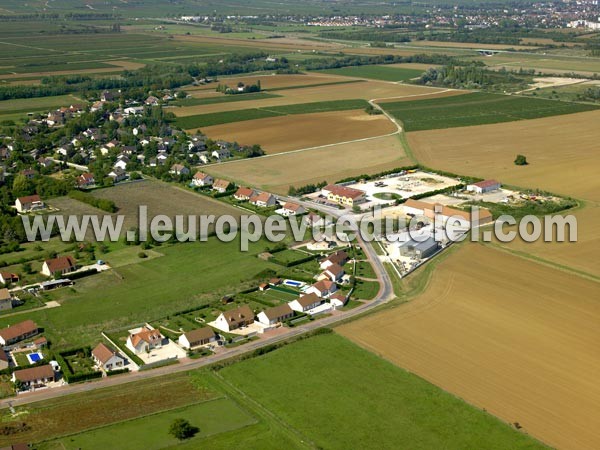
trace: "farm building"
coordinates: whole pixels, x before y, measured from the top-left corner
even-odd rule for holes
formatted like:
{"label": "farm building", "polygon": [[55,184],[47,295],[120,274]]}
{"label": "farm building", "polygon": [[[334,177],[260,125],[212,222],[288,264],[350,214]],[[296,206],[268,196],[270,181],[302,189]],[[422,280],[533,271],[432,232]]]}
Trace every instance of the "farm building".
{"label": "farm building", "polygon": [[103,370],[108,371],[123,368],[125,364],[126,360],[117,353],[104,344],[100,342],[91,352],[92,357],[97,366]]}
{"label": "farm building", "polygon": [[439,250],[439,244],[432,236],[422,241],[408,240],[404,242],[395,243],[388,248],[390,252],[390,257],[393,259],[399,259],[399,257],[415,257],[419,259],[427,258]]}
{"label": "farm building", "polygon": [[253,312],[248,305],[243,305],[238,308],[226,311],[220,314],[215,321],[215,325],[220,329],[226,331],[230,331],[253,323],[255,317]]}
{"label": "farm building", "polygon": [[178,340],[179,345],[187,349],[192,349],[196,347],[202,346],[216,341],[218,336],[211,327],[204,327],[202,328],[196,329],[182,334]]}
{"label": "farm building", "polygon": [[326,185],[322,190],[322,194],[330,201],[345,206],[353,207],[353,206],[358,204],[365,200],[365,193],[364,191],[344,186],[336,185]]}
{"label": "farm building", "polygon": [[[453,224],[467,229],[473,220],[472,214],[469,212],[439,204],[433,204],[417,200],[409,199],[403,205],[404,212],[408,215],[424,217],[428,219],[434,219],[440,225],[445,225],[450,220],[454,220]],[[492,222],[493,218],[489,210],[480,208],[478,210],[478,216],[472,226],[481,225]]]}
{"label": "farm building", "polygon": [[476,193],[481,194],[500,189],[501,184],[495,180],[486,180],[467,185],[466,190],[472,192]]}
{"label": "farm building", "polygon": [[33,320],[27,320],[8,327],[0,330],[0,345],[5,346],[10,345],[33,336],[38,333],[38,326]]}
{"label": "farm building", "polygon": [[294,316],[294,312],[291,307],[287,303],[276,307],[269,308],[261,312],[257,316],[257,321],[264,325],[274,325],[290,318]]}
{"label": "farm building", "polygon": [[39,195],[35,194],[30,196],[21,197],[17,198],[15,202],[15,206],[17,210],[17,212],[21,213],[25,213],[37,210],[45,209],[45,206]]}

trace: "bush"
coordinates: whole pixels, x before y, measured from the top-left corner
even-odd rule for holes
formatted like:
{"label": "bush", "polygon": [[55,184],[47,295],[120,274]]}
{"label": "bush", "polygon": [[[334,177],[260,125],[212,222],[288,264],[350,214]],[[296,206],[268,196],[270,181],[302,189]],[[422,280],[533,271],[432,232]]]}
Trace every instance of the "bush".
{"label": "bush", "polygon": [[514,159],[514,164],[520,166],[528,165],[528,163],[526,157],[523,155],[519,154],[518,156],[517,154],[515,161]]}
{"label": "bush", "polygon": [[138,257],[143,259],[148,257],[148,255],[144,252],[139,252],[138,255]]}
{"label": "bush", "polygon": [[178,418],[173,421],[169,428],[169,433],[173,436],[180,440],[184,440],[192,437],[199,431],[198,427],[192,426],[186,419]]}
{"label": "bush", "polygon": [[70,191],[68,195],[73,199],[80,201],[89,205],[110,213],[114,213],[118,211],[117,207],[113,201],[106,199],[100,199],[95,197],[91,195],[77,190],[72,190],[74,191]]}

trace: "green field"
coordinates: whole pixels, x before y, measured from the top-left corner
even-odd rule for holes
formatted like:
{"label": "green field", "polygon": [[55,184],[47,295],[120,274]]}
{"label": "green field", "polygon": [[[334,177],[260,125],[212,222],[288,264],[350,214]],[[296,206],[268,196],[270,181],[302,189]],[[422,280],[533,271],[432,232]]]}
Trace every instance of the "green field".
{"label": "green field", "polygon": [[480,125],[537,118],[595,110],[597,106],[539,99],[529,97],[511,96],[482,93],[471,93],[463,95],[423,100],[384,103],[380,105],[389,113],[402,122],[406,131],[414,131]]}
{"label": "green field", "polygon": [[452,449],[524,449],[545,448],[531,438],[518,432],[491,416],[468,405],[451,395],[364,350],[335,334],[310,338],[262,356],[224,368],[219,373],[231,384],[256,401],[299,433],[304,441],[315,447],[332,449],[369,448]]}
{"label": "green field", "polygon": [[116,443],[125,444],[129,450],[140,450],[159,449],[177,445],[179,441],[167,433],[170,425],[176,418],[184,418],[199,429],[198,433],[186,443],[190,445],[201,445],[203,438],[241,428],[254,424],[256,420],[227,397],[210,401],[119,423],[64,438],[46,446],[42,445],[40,448],[91,449],[102,448],[115,448]]}
{"label": "green field", "polygon": [[400,81],[406,81],[420,76],[423,72],[423,70],[372,65],[371,65],[369,66],[357,66],[345,67],[337,69],[328,69],[319,72],[326,73],[335,75],[348,76],[395,82]]}
{"label": "green field", "polygon": [[357,99],[343,100],[275,106],[265,108],[256,108],[234,111],[230,111],[181,117],[178,117],[175,122],[177,126],[186,129],[211,126],[216,125],[265,118],[289,115],[350,110],[367,108],[368,104],[365,100]]}
{"label": "green field", "polygon": [[[205,304],[247,286],[247,282],[264,269],[276,266],[256,258],[255,254],[264,248],[264,242],[255,244],[250,252],[240,252],[237,243],[222,243],[212,237],[208,242],[181,244],[157,247],[154,251],[163,255],[149,260],[138,259],[132,264],[120,266],[113,270],[78,280],[74,287],[58,290],[48,294],[48,299],[61,301],[62,307],[32,312],[26,315],[45,329],[45,334],[53,343],[55,347],[71,347],[83,345],[95,345],[101,338],[100,332],[159,318],[178,311]],[[0,320],[1,327],[23,320],[21,315]],[[110,264],[110,253],[103,258]],[[131,250],[136,255],[139,250],[132,246]]]}

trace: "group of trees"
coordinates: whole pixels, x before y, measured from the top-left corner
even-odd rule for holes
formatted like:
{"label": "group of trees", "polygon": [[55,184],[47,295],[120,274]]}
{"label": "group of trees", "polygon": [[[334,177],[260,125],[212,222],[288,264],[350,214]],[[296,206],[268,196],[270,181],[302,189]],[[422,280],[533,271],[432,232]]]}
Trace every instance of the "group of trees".
{"label": "group of trees", "polygon": [[[317,70],[332,69],[352,66],[373,65],[408,63],[420,63],[440,65],[456,64],[458,61],[454,58],[450,56],[441,54],[419,54],[408,56],[388,55],[366,56],[358,56],[350,55],[337,57],[319,58],[305,60],[302,64],[307,70]],[[483,66],[483,62],[474,63]]]}
{"label": "group of trees", "polygon": [[431,68],[424,72],[417,82],[418,84],[470,89],[479,88],[486,88],[492,90],[510,90],[515,87],[525,87],[531,79],[534,71],[521,70],[517,72],[513,72],[503,69],[499,71],[493,71],[477,65],[470,64],[465,66],[452,65],[448,65],[438,68]]}

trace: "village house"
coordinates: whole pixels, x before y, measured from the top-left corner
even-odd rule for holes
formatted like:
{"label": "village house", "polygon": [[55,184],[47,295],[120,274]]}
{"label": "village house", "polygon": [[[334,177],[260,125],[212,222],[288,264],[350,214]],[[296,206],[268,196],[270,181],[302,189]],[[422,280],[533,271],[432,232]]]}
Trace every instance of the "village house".
{"label": "village house", "polygon": [[172,174],[179,176],[182,175],[188,175],[190,174],[190,170],[186,167],[180,164],[173,164],[170,169],[169,173]]}
{"label": "village house", "polygon": [[15,324],[6,328],[0,329],[0,345],[5,346],[11,345],[15,343],[33,336],[38,334],[38,326],[33,320],[27,320],[22,322]]}
{"label": "village house", "polygon": [[38,163],[41,167],[46,168],[46,169],[51,167],[54,163],[55,162],[51,159],[47,157],[39,157],[37,160]]}
{"label": "village house", "polygon": [[234,198],[239,201],[248,201],[251,197],[255,195],[255,191],[252,189],[248,187],[239,187],[235,194],[234,193]]}
{"label": "village house", "polygon": [[15,371],[12,375],[12,379],[13,383],[20,382],[23,388],[40,387],[44,387],[47,383],[55,381],[55,372],[51,365],[44,365]]}
{"label": "village house", "polygon": [[208,327],[204,327],[197,329],[184,333],[179,337],[178,342],[180,346],[186,349],[192,349],[215,342],[218,338],[217,334],[216,334],[212,328]]}
{"label": "village house", "polygon": [[323,300],[315,294],[306,294],[288,303],[291,309],[298,312],[305,312],[315,308],[322,304]]}
{"label": "village house", "polygon": [[100,101],[103,102],[111,102],[115,100],[116,96],[112,92],[108,91],[103,91],[100,97]]}
{"label": "village house", "polygon": [[332,295],[331,295],[328,300],[334,309],[337,309],[342,307],[346,305],[348,301],[348,297],[340,293],[336,293]]}
{"label": "village house", "polygon": [[127,175],[126,171],[120,168],[114,168],[110,173],[109,171],[108,177],[112,179],[114,184],[123,181],[127,179]]}
{"label": "village house", "polygon": [[323,275],[330,279],[331,281],[336,282],[341,281],[345,273],[344,269],[339,265],[337,264],[331,264],[323,273]]}
{"label": "village house", "polygon": [[26,179],[31,180],[37,175],[37,172],[33,169],[31,168],[20,171],[22,172],[19,173],[26,178]]}
{"label": "village house", "polygon": [[306,209],[301,205],[294,203],[290,202],[286,202],[283,206],[281,210],[281,214],[284,216],[292,216],[301,215],[306,213]]}
{"label": "village house", "polygon": [[344,186],[336,185],[327,185],[322,189],[322,193],[329,201],[345,206],[352,207],[364,201],[365,199],[365,193],[364,191]]}
{"label": "village house", "polygon": [[109,371],[123,368],[125,366],[126,360],[121,356],[103,343],[99,343],[91,352],[92,358],[98,368],[105,371]]}
{"label": "village house", "polygon": [[125,171],[129,162],[130,161],[128,157],[124,156],[122,156],[117,160],[113,166],[113,169],[120,169],[124,171]]}
{"label": "village house", "polygon": [[227,332],[245,326],[252,324],[254,321],[255,316],[254,314],[248,305],[243,305],[238,308],[222,312],[215,321],[215,325],[220,329]]}
{"label": "village house", "polygon": [[4,284],[5,285],[9,283],[14,283],[19,282],[19,276],[16,274],[8,272],[0,272],[0,283]]}
{"label": "village house", "polygon": [[15,207],[18,213],[26,213],[38,210],[41,210],[45,208],[45,205],[38,194],[27,196],[17,198],[15,202]]}
{"label": "village house", "polygon": [[212,189],[220,193],[224,193],[229,189],[232,184],[232,183],[226,180],[222,179],[216,179],[213,184],[213,185]]}
{"label": "village house", "polygon": [[151,106],[155,106],[159,105],[160,101],[157,97],[153,96],[149,96],[145,101],[145,104]]}
{"label": "village house", "polygon": [[275,196],[269,193],[265,192],[260,192],[262,193],[256,194],[250,197],[249,202],[254,205],[258,207],[272,207],[277,204],[277,200]]}
{"label": "village house", "polygon": [[87,187],[95,185],[95,179],[93,174],[88,172],[85,172],[77,177],[77,180],[76,180],[78,187],[83,188],[83,187]]}
{"label": "village house", "polygon": [[479,194],[481,194],[500,189],[501,184],[495,180],[486,180],[474,183],[473,183],[466,186],[466,190],[472,192]]}
{"label": "village house", "polygon": [[335,264],[342,266],[347,263],[349,259],[349,255],[343,250],[338,251],[333,253],[320,262],[320,268],[324,270]]}
{"label": "village house", "polygon": [[5,310],[12,309],[13,305],[13,298],[10,292],[7,288],[3,288],[1,289],[0,290],[0,310]]}
{"label": "village house", "polygon": [[306,291],[307,295],[313,293],[318,296],[322,298],[327,297],[337,291],[337,286],[335,282],[328,280],[321,280],[309,287]]}
{"label": "village house", "polygon": [[67,274],[77,270],[78,267],[74,258],[70,256],[62,256],[53,259],[45,260],[42,266],[41,274],[48,276],[53,276],[58,273],[61,275]]}
{"label": "village house", "polygon": [[266,326],[270,326],[284,321],[294,316],[294,312],[291,307],[287,304],[281,305],[269,308],[261,312],[257,316],[257,321],[262,324]]}
{"label": "village house", "polygon": [[231,153],[228,148],[219,148],[215,150],[211,153],[212,157],[220,160],[229,158],[231,155]]}
{"label": "village house", "polygon": [[197,172],[193,177],[192,182],[193,185],[199,187],[211,186],[212,185],[214,180],[213,177],[205,173],[201,172]]}
{"label": "village house", "polygon": [[153,349],[162,347],[164,338],[158,330],[146,325],[136,332],[129,335],[127,339],[126,345],[128,349],[137,354],[151,351]]}

